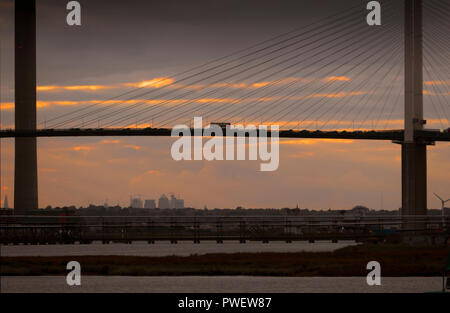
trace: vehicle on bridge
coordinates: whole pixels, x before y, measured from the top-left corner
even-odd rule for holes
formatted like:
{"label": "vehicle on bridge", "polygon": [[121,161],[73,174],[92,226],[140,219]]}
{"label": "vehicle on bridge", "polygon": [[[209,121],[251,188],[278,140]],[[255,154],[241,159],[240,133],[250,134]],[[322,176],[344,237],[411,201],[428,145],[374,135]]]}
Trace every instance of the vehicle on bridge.
{"label": "vehicle on bridge", "polygon": [[216,125],[220,127],[221,128],[228,128],[226,127],[231,125],[231,123],[223,122],[211,122],[210,124],[212,125],[210,126],[215,125]]}

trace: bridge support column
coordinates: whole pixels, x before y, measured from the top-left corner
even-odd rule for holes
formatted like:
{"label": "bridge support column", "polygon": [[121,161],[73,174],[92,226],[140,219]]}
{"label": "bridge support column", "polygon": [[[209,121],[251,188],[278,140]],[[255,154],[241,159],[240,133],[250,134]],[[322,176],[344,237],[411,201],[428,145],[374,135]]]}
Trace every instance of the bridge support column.
{"label": "bridge support column", "polygon": [[408,219],[408,216],[427,216],[427,167],[426,144],[414,143],[402,143],[402,208],[401,213],[404,218],[403,221],[405,222],[404,229],[410,230],[417,229],[422,229],[425,227],[424,223],[416,222],[412,219]]}
{"label": "bridge support column", "polygon": [[423,126],[426,122],[423,118],[423,41],[422,14],[423,0],[405,0],[405,116],[405,125],[404,140],[402,143],[402,208],[401,212],[404,222],[403,229],[413,231],[407,234],[414,234],[414,230],[423,229],[427,225],[423,222],[415,221],[407,216],[426,216],[427,212],[427,173],[426,144],[416,138],[415,133],[418,130],[422,130]]}
{"label": "bridge support column", "polygon": [[[15,126],[16,130],[36,130],[36,13],[35,0],[15,0]],[[37,161],[36,138],[15,138],[15,169],[14,192],[14,202],[15,214],[25,214],[29,211],[38,208],[37,169]]]}

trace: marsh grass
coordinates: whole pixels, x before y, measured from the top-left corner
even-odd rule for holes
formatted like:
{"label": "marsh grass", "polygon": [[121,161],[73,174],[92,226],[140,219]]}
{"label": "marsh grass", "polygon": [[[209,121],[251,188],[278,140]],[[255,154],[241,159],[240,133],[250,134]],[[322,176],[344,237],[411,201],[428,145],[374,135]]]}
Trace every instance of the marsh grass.
{"label": "marsh grass", "polygon": [[449,253],[449,247],[412,247],[400,245],[360,245],[339,249],[333,252],[264,253],[207,254],[203,255],[155,257],[123,256],[69,256],[47,257],[2,257],[0,263],[0,275],[67,275],[66,264],[70,261],[75,260],[80,262],[83,275],[113,275],[142,276],[217,275],[284,276],[367,276],[366,264],[370,261],[380,261],[382,276],[441,276]]}

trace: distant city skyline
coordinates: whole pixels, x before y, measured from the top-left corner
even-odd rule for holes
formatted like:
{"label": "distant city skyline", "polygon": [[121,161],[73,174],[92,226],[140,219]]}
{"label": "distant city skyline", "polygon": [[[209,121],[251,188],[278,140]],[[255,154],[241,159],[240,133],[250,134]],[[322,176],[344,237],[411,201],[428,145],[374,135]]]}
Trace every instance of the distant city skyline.
{"label": "distant city skyline", "polygon": [[170,200],[164,193],[157,199],[151,199],[148,197],[143,196],[140,194],[136,196],[130,196],[130,202],[129,206],[133,208],[144,208],[153,209],[157,208],[162,209],[169,209],[167,208],[173,209],[184,208],[185,206],[184,199],[176,198],[174,194],[170,194]]}

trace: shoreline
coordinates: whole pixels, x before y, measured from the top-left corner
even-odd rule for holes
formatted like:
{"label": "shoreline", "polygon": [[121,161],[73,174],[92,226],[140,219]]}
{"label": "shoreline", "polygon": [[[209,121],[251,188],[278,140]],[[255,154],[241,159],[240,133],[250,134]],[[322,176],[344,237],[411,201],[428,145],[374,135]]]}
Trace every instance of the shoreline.
{"label": "shoreline", "polygon": [[402,245],[373,245],[367,244],[363,245],[345,247],[331,252],[304,252],[270,253],[266,252],[254,253],[223,253],[185,256],[171,256],[159,257],[103,255],[99,256],[58,256],[42,257],[38,256],[16,257],[0,257],[0,276],[34,276],[67,275],[66,264],[70,261],[78,261],[81,265],[83,275],[120,276],[264,276],[287,277],[343,277],[366,276],[368,272],[366,268],[367,263],[371,261],[378,261],[381,265],[382,276],[395,277],[418,276],[430,277],[441,276],[450,251],[450,247],[413,247]]}

